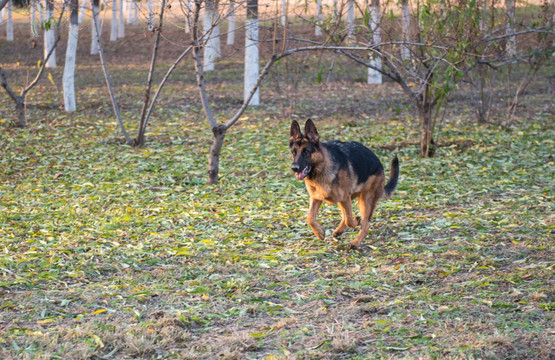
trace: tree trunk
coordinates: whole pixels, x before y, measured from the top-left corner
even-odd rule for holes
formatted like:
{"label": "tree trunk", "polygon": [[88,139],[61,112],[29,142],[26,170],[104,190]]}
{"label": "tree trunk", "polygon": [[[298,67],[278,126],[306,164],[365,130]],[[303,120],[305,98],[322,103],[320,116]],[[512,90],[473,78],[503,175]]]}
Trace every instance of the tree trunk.
{"label": "tree trunk", "polygon": [[214,0],[206,0],[204,13],[203,30],[204,34],[203,39],[205,43],[204,50],[203,59],[204,71],[213,71],[215,68],[215,61],[218,56],[217,53],[217,47],[216,43],[214,39],[216,35],[216,30],[215,23],[217,19],[217,15],[216,4]]}
{"label": "tree trunk", "polygon": [[222,125],[219,125],[212,128],[214,139],[212,144],[210,148],[209,161],[208,184],[213,185],[218,183],[219,179],[219,158],[224,142],[226,131],[226,127]]}
{"label": "tree trunk", "polygon": [[34,40],[35,39],[39,37],[37,29],[37,17],[36,4],[36,0],[32,0],[29,5],[30,7],[30,24],[31,36]]}
{"label": "tree trunk", "polygon": [[233,45],[234,44],[235,34],[235,5],[233,1],[230,1],[230,6],[228,20],[227,44],[229,45]]}
{"label": "tree trunk", "polygon": [[4,22],[4,19],[6,7],[5,7],[0,10],[0,24],[1,26]]}
{"label": "tree trunk", "polygon": [[79,10],[78,19],[78,24],[81,24],[83,20],[86,8],[87,2],[87,0],[82,0],[81,5]]}
{"label": "tree trunk", "polygon": [[287,9],[288,7],[287,0],[282,0],[282,9],[281,22],[282,26],[284,26],[285,27],[287,23]]}
{"label": "tree trunk", "polygon": [[[258,35],[259,31],[258,14],[258,0],[247,0],[247,19],[245,25],[245,57],[244,80],[244,100],[247,100],[259,76],[259,52]],[[258,88],[250,100],[249,105],[260,105],[260,100],[259,91]]]}
{"label": "tree trunk", "polygon": [[[372,36],[373,44],[378,44],[382,42],[381,35],[381,24],[380,4],[379,0],[372,0],[370,8],[370,22],[369,26],[372,32]],[[383,81],[381,72],[378,71],[368,66],[368,84],[382,84]],[[370,64],[377,68],[382,69],[382,61],[380,56],[375,53],[371,53],[370,58]]]}
{"label": "tree trunk", "polygon": [[124,14],[124,10],[123,6],[124,4],[124,0],[119,0],[118,11],[119,11],[118,22],[118,38],[124,38],[125,36],[125,27]]}
{"label": "tree trunk", "polygon": [[432,106],[424,100],[418,107],[419,114],[421,125],[421,139],[420,141],[421,157],[432,157],[433,153],[431,150],[431,146],[433,143],[433,133],[432,110]]}
{"label": "tree trunk", "polygon": [[12,11],[13,5],[13,0],[9,0],[7,6],[7,33],[6,40],[9,41],[14,41],[13,24],[13,9]]}
{"label": "tree trunk", "polygon": [[490,117],[491,111],[492,96],[493,88],[491,84],[493,80],[489,78],[491,74],[487,65],[483,64],[477,66],[477,71],[479,79],[479,97],[477,106],[476,110],[477,120],[478,124],[484,124],[488,122]]}
{"label": "tree trunk", "polygon": [[148,27],[149,31],[152,31],[154,26],[153,23],[153,15],[154,13],[152,0],[148,0],[147,4],[148,6]]}
{"label": "tree trunk", "polygon": [[16,100],[16,110],[18,118],[18,122],[17,126],[22,128],[26,128],[27,126],[26,120],[25,107],[24,98],[20,97]]}
{"label": "tree trunk", "polygon": [[[410,14],[408,0],[402,0],[402,40],[406,42],[410,41]],[[410,51],[408,45],[401,45],[401,58],[406,61],[410,59]]]}
{"label": "tree trunk", "polygon": [[355,17],[355,13],[354,4],[355,0],[347,0],[347,36],[350,37],[354,36],[354,32],[355,28],[354,23]]}
{"label": "tree trunk", "polygon": [[99,11],[99,0],[92,0],[92,14],[93,18],[91,24],[91,41],[90,54],[93,55],[98,55],[99,52],[98,47],[98,34],[96,29],[95,22],[98,23]]}
{"label": "tree trunk", "polygon": [[79,28],[78,19],[78,0],[71,0],[69,5],[71,9],[69,30],[63,78],[63,84],[64,106],[66,112],[75,111],[76,109],[76,105],[74,83],[75,67],[78,38],[78,32]]}
{"label": "tree trunk", "polygon": [[[513,34],[515,30],[514,26],[515,24],[515,0],[506,0],[505,4],[506,8],[506,34]],[[508,37],[506,45],[506,51],[509,56],[516,56],[516,36],[513,35]]]}
{"label": "tree trunk", "polygon": [[118,37],[118,15],[117,17],[118,11],[118,0],[112,0],[112,9],[111,28],[110,41],[116,41]]}
{"label": "tree trunk", "polygon": [[36,2],[36,6],[38,10],[39,16],[39,21],[41,24],[44,20],[44,16],[43,7],[41,4],[41,0],[37,0]]}
{"label": "tree trunk", "polygon": [[138,6],[139,6],[136,0],[131,0],[132,2],[133,16],[133,20],[132,24],[136,26],[140,25],[139,24],[138,17]]}
{"label": "tree trunk", "polygon": [[322,27],[321,27],[323,19],[322,14],[322,0],[317,0],[316,5],[316,19],[315,36],[322,36]]}
{"label": "tree trunk", "polygon": [[47,68],[56,68],[56,50],[54,49],[55,35],[53,25],[51,22],[54,16],[54,0],[45,0],[46,4],[46,8],[45,21],[50,21],[50,30],[45,30],[44,35],[45,40],[44,43],[44,57],[46,58],[48,53],[52,49],[52,53],[50,57],[46,63]]}
{"label": "tree trunk", "polygon": [[128,24],[132,24],[133,20],[133,12],[134,4],[132,0],[125,0],[126,4],[126,23]]}

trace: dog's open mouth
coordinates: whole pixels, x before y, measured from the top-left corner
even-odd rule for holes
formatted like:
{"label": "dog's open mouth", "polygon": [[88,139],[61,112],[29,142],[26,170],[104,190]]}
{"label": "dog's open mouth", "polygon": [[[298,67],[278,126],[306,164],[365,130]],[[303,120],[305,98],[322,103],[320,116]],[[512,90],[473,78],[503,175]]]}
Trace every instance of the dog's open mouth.
{"label": "dog's open mouth", "polygon": [[301,180],[305,178],[309,173],[311,169],[311,167],[310,166],[306,166],[301,172],[296,172],[295,175],[298,180]]}

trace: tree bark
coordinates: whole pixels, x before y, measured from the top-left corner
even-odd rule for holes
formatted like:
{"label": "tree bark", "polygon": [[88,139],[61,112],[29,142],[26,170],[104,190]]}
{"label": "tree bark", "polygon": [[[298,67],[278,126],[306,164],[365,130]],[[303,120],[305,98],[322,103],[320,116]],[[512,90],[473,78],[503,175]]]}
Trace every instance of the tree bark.
{"label": "tree bark", "polygon": [[111,28],[110,41],[116,41],[118,37],[118,16],[117,18],[118,10],[118,0],[112,0],[112,9]]}
{"label": "tree bark", "polygon": [[124,11],[124,0],[119,0],[118,11],[118,38],[124,38],[125,36],[125,30]]}
{"label": "tree bark", "polygon": [[[408,42],[410,41],[410,14],[408,0],[401,0],[402,8],[402,37],[403,41]],[[410,59],[410,50],[408,45],[401,45],[401,59],[406,61]]]}
{"label": "tree bark", "polygon": [[235,4],[233,0],[230,3],[229,13],[228,20],[227,41],[227,45],[232,45],[234,44],[235,34]]}
{"label": "tree bark", "polygon": [[82,0],[81,3],[80,10],[79,8],[78,20],[78,24],[81,24],[83,20],[86,8],[87,2],[87,0]]}
{"label": "tree bark", "polygon": [[[259,50],[258,35],[259,31],[258,14],[258,0],[247,0],[247,19],[245,25],[245,57],[244,80],[244,100],[246,100],[250,94],[254,86],[259,75]],[[249,105],[260,105],[260,99],[259,90],[257,89],[255,93],[251,98]]]}
{"label": "tree bark", "polygon": [[92,14],[93,18],[91,24],[91,41],[90,54],[93,55],[97,55],[99,51],[98,50],[98,35],[95,23],[98,23],[99,11],[99,0],[92,0]]}
{"label": "tree bark", "polygon": [[6,40],[9,41],[14,41],[13,24],[13,9],[12,11],[13,5],[13,0],[9,0],[8,4],[7,5],[7,33]]}
{"label": "tree bark", "polygon": [[214,39],[216,35],[216,29],[215,25],[217,18],[216,2],[213,0],[206,0],[205,3],[204,15],[203,28],[204,35],[202,39],[204,40],[203,69],[205,71],[213,71],[215,68],[215,61],[218,56],[217,51],[217,45]]}
{"label": "tree bark", "polygon": [[49,21],[50,29],[44,31],[44,58],[46,59],[47,54],[52,50],[52,54],[46,62],[46,68],[56,68],[56,51],[53,46],[54,40],[54,31],[51,22],[53,18],[54,14],[54,0],[45,0],[46,6],[45,5],[46,12],[45,17],[45,21]]}
{"label": "tree bark", "polygon": [[321,27],[323,19],[322,14],[322,0],[317,0],[316,3],[316,19],[315,36],[322,36],[322,27]]}
{"label": "tree bark", "polygon": [[421,125],[421,137],[420,141],[421,157],[430,157],[433,155],[430,151],[431,144],[433,144],[432,113],[432,109],[430,105],[426,103],[423,103],[418,106],[419,114]]}
{"label": "tree bark", "polygon": [[[506,35],[512,34],[516,31],[514,27],[515,23],[515,0],[506,0],[505,4],[506,8]],[[507,54],[510,56],[516,56],[516,36],[512,35],[507,39],[506,48]]]}
{"label": "tree bark", "polygon": [[282,26],[284,26],[285,27],[287,23],[287,13],[288,5],[287,0],[282,0],[282,9],[281,22]]}
{"label": "tree bark", "polygon": [[69,29],[63,77],[63,85],[64,107],[66,112],[75,111],[76,109],[75,91],[74,87],[75,67],[77,49],[79,24],[78,23],[78,0],[70,0],[69,6],[71,8]]}
{"label": "tree bark", "polygon": [[[381,21],[380,4],[379,0],[372,0],[370,8],[370,22],[369,26],[372,32],[372,40],[373,44],[379,44],[382,42],[381,35]],[[382,84],[383,81],[381,72],[375,70],[370,67],[368,69],[368,84]],[[370,55],[370,62],[374,67],[378,68],[382,68],[382,61],[380,55],[373,52]]]}
{"label": "tree bark", "polygon": [[226,132],[227,128],[223,125],[219,125],[212,128],[212,130],[214,137],[213,142],[210,148],[209,161],[208,184],[213,185],[218,183],[219,179],[219,159],[222,147],[223,147]]}
{"label": "tree bark", "polygon": [[347,35],[348,37],[352,37],[354,36],[355,24],[354,26],[355,16],[355,9],[354,4],[355,0],[347,0]]}

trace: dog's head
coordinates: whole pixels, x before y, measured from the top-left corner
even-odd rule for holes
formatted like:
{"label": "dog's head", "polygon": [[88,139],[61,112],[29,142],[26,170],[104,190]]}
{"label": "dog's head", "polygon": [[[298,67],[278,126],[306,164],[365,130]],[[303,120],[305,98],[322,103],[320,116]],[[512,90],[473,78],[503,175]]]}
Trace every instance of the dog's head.
{"label": "dog's head", "polygon": [[317,164],[317,160],[314,155],[320,152],[320,146],[318,132],[312,120],[308,119],[305,125],[305,134],[303,134],[297,121],[293,120],[291,125],[290,138],[290,149],[292,156],[292,164],[291,168],[295,172],[296,179],[301,180],[308,176],[310,176]]}

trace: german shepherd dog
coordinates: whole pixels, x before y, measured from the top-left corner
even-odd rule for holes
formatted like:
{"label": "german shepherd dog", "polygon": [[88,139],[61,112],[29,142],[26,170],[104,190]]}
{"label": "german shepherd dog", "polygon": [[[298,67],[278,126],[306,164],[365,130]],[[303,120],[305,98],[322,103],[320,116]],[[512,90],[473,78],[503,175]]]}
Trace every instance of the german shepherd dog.
{"label": "german shepherd dog", "polygon": [[[360,231],[354,240],[348,245],[352,249],[358,249],[369,231],[369,223],[378,201],[383,197],[389,198],[397,186],[399,175],[399,162],[397,156],[392,160],[389,181],[385,184],[384,167],[376,155],[364,145],[354,141],[345,142],[337,141],[320,142],[318,133],[313,121],[309,118],[305,125],[305,133],[303,134],[297,121],[292,120],[290,135],[290,149],[292,156],[292,168],[298,180],[305,180],[305,184],[310,196],[310,203],[307,218],[308,223],[317,237],[323,240],[325,236],[324,230],[315,219],[323,200],[330,204],[337,203],[341,211],[342,218],[341,222],[331,236],[338,237],[344,232],[346,226],[353,227],[361,225]],[[357,198],[361,217],[354,218],[352,211],[352,200]]]}

